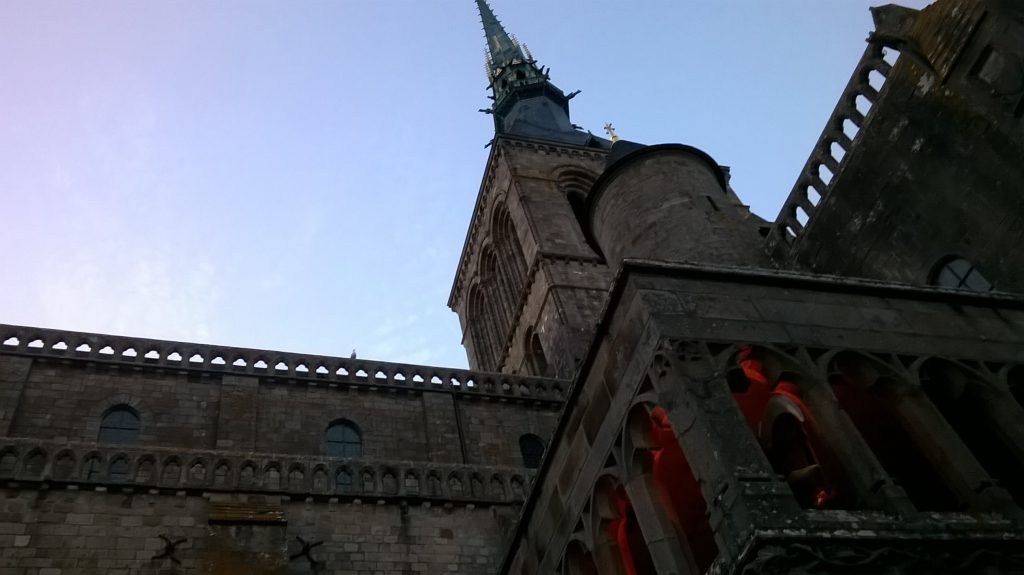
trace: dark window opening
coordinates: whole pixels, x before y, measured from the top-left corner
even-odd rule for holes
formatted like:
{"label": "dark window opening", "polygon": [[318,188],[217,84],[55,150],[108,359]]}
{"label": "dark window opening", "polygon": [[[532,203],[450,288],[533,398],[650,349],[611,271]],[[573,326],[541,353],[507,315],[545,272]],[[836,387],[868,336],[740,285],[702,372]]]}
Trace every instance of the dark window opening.
{"label": "dark window opening", "polygon": [[328,456],[334,457],[357,458],[361,456],[361,448],[362,444],[360,431],[353,423],[346,420],[341,420],[331,424],[327,431],[326,438],[326,450]]}
{"label": "dark window opening", "polygon": [[989,474],[1002,487],[1008,490],[1018,503],[1024,504],[1024,468],[999,428],[999,422],[988,413],[1001,398],[995,396],[980,383],[970,382],[962,388],[957,380],[967,377],[935,365],[930,365],[925,368],[924,387],[926,393],[946,420]]}
{"label": "dark window opening", "polygon": [[992,283],[985,278],[974,264],[962,258],[951,258],[942,263],[933,274],[932,284],[941,287],[956,289],[963,289],[981,292],[991,291],[993,287]]}
{"label": "dark window opening", "polygon": [[[874,389],[861,389],[852,381],[852,376],[837,374],[831,378],[830,383],[841,407],[847,414],[886,472],[897,485],[901,486],[917,509],[923,511],[957,511],[960,507],[958,499],[948,487],[940,474],[924,455],[904,426],[889,401]],[[877,382],[873,388],[885,385]]]}
{"label": "dark window opening", "polygon": [[534,375],[546,377],[550,376],[548,362],[538,335],[533,332],[529,337],[527,355],[531,370]]}
{"label": "dark window opening", "polygon": [[586,193],[579,191],[569,191],[567,196],[570,206],[586,243],[597,256],[603,259],[603,254],[596,240],[593,235],[589,221],[589,217],[586,204]]}
{"label": "dark window opening", "polygon": [[105,443],[119,443],[123,444],[136,442],[140,431],[140,419],[134,410],[127,406],[121,405],[110,409],[103,417],[99,432],[98,441]]}
{"label": "dark window opening", "polygon": [[525,434],[520,437],[519,442],[524,467],[534,469],[539,468],[545,449],[544,443],[538,436],[531,434]]}

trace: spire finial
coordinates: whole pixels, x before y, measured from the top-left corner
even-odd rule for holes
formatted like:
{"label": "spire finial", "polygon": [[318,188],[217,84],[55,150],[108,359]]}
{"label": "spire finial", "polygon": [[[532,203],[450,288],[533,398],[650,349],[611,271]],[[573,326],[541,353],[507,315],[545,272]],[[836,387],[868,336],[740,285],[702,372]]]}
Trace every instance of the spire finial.
{"label": "spire finial", "polygon": [[618,141],[619,137],[618,137],[612,124],[609,122],[604,125],[604,130],[609,136],[609,138],[613,143]]}

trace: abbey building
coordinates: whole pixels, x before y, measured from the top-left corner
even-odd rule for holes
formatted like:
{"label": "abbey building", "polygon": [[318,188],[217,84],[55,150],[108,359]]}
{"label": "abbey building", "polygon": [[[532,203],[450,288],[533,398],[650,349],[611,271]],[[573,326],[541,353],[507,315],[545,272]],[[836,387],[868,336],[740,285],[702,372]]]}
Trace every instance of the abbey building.
{"label": "abbey building", "polygon": [[460,317],[471,370],[454,369],[0,325],[0,574],[408,574],[647,575],[819,573],[1024,573],[1024,251],[1024,7],[1012,0],[939,0],[921,12],[890,5],[872,10],[876,26],[844,92],[774,222],[753,215],[729,185],[728,171],[695,146],[605,140],[571,124],[569,100],[529,52],[510,36],[484,0],[477,0],[486,38],[495,135],[448,304]]}

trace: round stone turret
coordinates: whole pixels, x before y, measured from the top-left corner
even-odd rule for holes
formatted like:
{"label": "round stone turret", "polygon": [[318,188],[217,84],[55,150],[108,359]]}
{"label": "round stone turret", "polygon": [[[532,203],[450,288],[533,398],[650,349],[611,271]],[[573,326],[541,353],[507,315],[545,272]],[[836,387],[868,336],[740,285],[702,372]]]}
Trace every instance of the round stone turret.
{"label": "round stone turret", "polygon": [[762,239],[758,233],[760,219],[750,213],[728,189],[723,169],[708,155],[695,147],[678,144],[640,146],[632,142],[618,141],[609,153],[609,166],[595,184],[589,198],[589,210],[593,234],[609,266],[615,270],[625,258],[687,263],[709,263],[725,265],[757,265],[763,261]]}

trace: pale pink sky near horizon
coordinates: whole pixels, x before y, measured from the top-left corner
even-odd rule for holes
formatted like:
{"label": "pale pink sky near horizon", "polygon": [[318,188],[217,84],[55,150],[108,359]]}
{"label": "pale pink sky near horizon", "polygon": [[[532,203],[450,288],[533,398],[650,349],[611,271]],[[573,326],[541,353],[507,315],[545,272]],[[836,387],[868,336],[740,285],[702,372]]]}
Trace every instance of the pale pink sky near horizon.
{"label": "pale pink sky near horizon", "polygon": [[[355,347],[364,358],[459,366],[466,364],[457,317],[445,307],[493,132],[491,118],[476,111],[487,106],[482,56],[484,43],[473,1],[302,1],[241,0],[160,2],[42,0],[0,2],[0,152],[5,161],[0,174],[0,268],[4,275],[0,322],[135,336],[345,356]],[[494,10],[566,91],[583,90],[573,101],[573,121],[597,133],[611,120],[622,137],[645,143],[682,142],[698,146],[732,169],[734,189],[761,216],[773,220],[845,85],[872,29],[867,0],[728,1],[492,0]]]}

